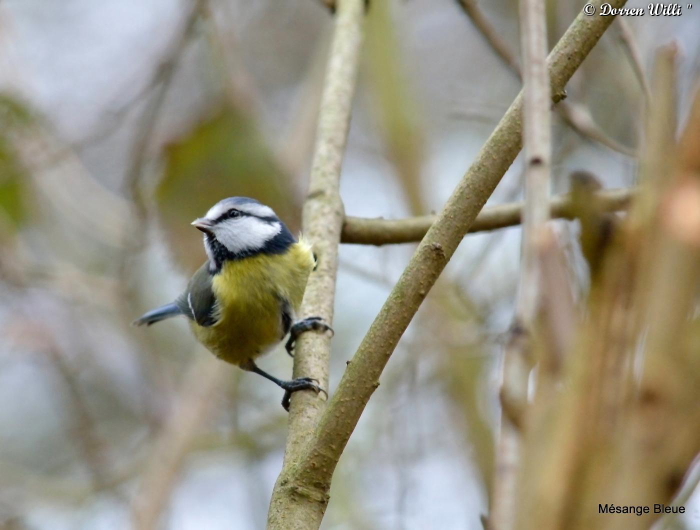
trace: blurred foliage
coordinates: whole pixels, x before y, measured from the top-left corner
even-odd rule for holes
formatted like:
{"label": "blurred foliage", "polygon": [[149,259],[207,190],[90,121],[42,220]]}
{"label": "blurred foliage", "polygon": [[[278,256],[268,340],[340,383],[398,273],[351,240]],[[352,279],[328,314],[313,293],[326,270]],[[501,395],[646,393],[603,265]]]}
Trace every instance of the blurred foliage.
{"label": "blurred foliage", "polygon": [[[136,315],[131,304],[164,301],[183,285],[155,244],[123,274],[133,292],[111,274],[115,261],[132,260],[136,252],[120,253],[130,217],[128,202],[119,193],[135,137],[133,126],[172,47],[184,4],[124,6],[110,0],[66,8],[57,3],[49,17],[37,2],[9,2],[1,10],[0,80],[19,92],[0,93],[0,325],[0,396],[8,406],[0,408],[0,528],[68,529],[125,527],[150,465],[162,461],[169,417],[183,420],[183,406],[210,387],[206,410],[173,459],[167,518],[177,528],[262,528],[287,428],[277,389],[242,371],[216,364],[227,372],[218,387],[190,370],[192,359],[212,360],[205,351],[194,352],[184,320],[137,332],[124,324]],[[488,511],[486,494],[494,475],[499,336],[510,320],[517,276],[517,228],[467,238],[399,346],[336,473],[325,528],[478,528],[478,515]],[[164,170],[155,194],[162,227],[179,265],[192,270],[205,260],[200,234],[188,224],[224,197],[243,194],[271,205],[296,233],[302,208],[295,178],[307,168],[319,93],[314,92],[326,58],[326,37],[335,20],[319,2],[220,2],[210,4],[218,27],[200,23],[183,49],[143,164]],[[343,172],[343,198],[348,210],[393,217],[436,207],[435,199],[446,196],[521,85],[453,2],[372,2],[366,25],[365,59]],[[342,246],[330,392],[410,254],[408,246],[374,248]],[[606,36],[569,85],[570,103],[584,108],[599,127],[626,145],[637,145],[644,116],[639,83],[614,34]],[[555,122],[555,174],[565,176],[575,167],[596,173],[606,188],[627,184],[638,162],[610,152]],[[643,60],[672,33],[690,57],[698,57],[694,28],[685,15],[661,32],[649,16],[631,23]],[[475,1],[517,57],[519,48],[517,0]],[[580,10],[580,2],[546,0],[550,48]],[[664,352],[664,360],[700,351],[700,321],[696,303],[676,347]],[[515,201],[523,188],[517,166],[494,199]],[[266,358],[263,366],[279,376],[289,373],[291,361],[280,351]],[[586,404],[605,378],[613,391],[623,383],[604,372],[581,390]],[[545,463],[529,477],[535,483],[552,460],[551,439],[540,440]],[[560,223],[563,238],[577,246],[582,223]],[[698,62],[686,61],[682,73],[686,84],[694,80]],[[575,412],[567,418],[586,435],[587,418]],[[574,256],[583,284],[587,251]],[[679,377],[671,382],[679,392],[696,391]],[[179,131],[161,151],[164,130]],[[658,429],[667,424],[661,415],[647,424]],[[583,488],[590,469],[573,478]],[[669,407],[669,422],[686,409]],[[696,354],[686,376],[698,374]],[[668,442],[657,451],[679,455]],[[685,426],[666,429],[680,439]],[[642,473],[655,458],[631,469]],[[686,500],[698,480],[690,478]],[[661,148],[664,163],[673,157]],[[675,364],[663,363],[658,374]]]}
{"label": "blurred foliage", "polygon": [[194,237],[190,222],[206,213],[210,207],[222,199],[231,196],[246,196],[254,198],[272,207],[294,232],[298,231],[300,224],[300,206],[293,195],[290,180],[279,167],[261,135],[256,132],[256,125],[246,113],[229,105],[224,105],[212,115],[194,127],[192,131],[181,139],[168,145],[165,150],[166,167],[156,195],[164,226],[177,259],[189,270],[195,270],[204,259],[200,238]]}
{"label": "blurred foliage", "polygon": [[17,227],[26,217],[26,205],[23,199],[24,189],[28,176],[19,158],[12,145],[10,138],[13,130],[30,124],[32,119],[31,111],[11,95],[0,93],[0,227],[0,231],[12,226]]}
{"label": "blurred foliage", "polygon": [[482,310],[477,305],[458,284],[438,284],[434,291],[435,307],[439,309],[439,314],[431,324],[434,328],[441,327],[441,335],[448,338],[443,341],[439,366],[439,377],[444,382],[453,407],[451,411],[466,443],[470,448],[473,461],[478,469],[487,491],[491,489],[494,470],[494,433],[489,417],[489,410],[485,404],[484,381],[493,365],[494,357],[489,354],[489,346],[481,332],[486,323]]}
{"label": "blurred foliage", "polygon": [[400,44],[390,2],[380,2],[369,12],[367,28],[367,56],[370,63],[377,115],[381,125],[384,142],[390,158],[395,166],[410,208],[413,214],[422,214],[427,211],[421,176],[425,149],[419,110],[412,96],[407,76],[404,71]]}
{"label": "blurred foliage", "polygon": [[22,178],[24,174],[23,168],[19,163],[8,141],[4,138],[0,136],[0,209],[4,218],[10,220],[16,225],[20,223],[24,217],[24,212],[22,197]]}

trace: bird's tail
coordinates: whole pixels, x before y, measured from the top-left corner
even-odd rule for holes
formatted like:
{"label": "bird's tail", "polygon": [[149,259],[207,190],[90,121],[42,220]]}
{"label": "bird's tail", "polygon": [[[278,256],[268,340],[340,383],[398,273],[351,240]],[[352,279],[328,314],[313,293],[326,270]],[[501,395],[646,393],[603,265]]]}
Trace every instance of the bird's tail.
{"label": "bird's tail", "polygon": [[182,314],[182,312],[178,306],[173,302],[150,311],[146,313],[139,318],[132,322],[132,325],[137,326],[142,326],[144,325],[149,326],[162,320]]}

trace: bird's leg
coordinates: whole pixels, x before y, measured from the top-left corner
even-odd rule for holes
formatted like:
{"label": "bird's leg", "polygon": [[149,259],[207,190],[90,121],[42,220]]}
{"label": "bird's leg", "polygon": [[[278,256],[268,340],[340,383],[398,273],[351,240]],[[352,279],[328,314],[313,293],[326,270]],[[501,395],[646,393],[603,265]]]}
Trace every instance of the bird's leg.
{"label": "bird's leg", "polygon": [[282,401],[282,406],[289,412],[290,399],[292,393],[303,390],[313,390],[316,394],[322,392],[328,396],[327,392],[319,386],[316,379],[305,377],[285,381],[275,377],[261,369],[251,360],[242,367],[243,369],[260,375],[276,384],[286,391]]}
{"label": "bird's leg", "polygon": [[289,338],[285,345],[285,349],[290,356],[294,357],[293,352],[297,338],[303,333],[309,331],[315,331],[324,332],[329,331],[334,334],[333,329],[328,324],[323,321],[322,317],[316,316],[311,316],[296,322],[290,327],[289,334]]}

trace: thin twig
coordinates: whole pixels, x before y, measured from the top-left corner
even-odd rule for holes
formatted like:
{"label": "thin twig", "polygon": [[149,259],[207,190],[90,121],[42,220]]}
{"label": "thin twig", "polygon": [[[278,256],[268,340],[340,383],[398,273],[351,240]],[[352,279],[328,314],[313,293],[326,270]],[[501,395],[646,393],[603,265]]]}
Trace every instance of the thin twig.
{"label": "thin twig", "polygon": [[[143,221],[147,216],[148,209],[143,197],[141,187],[141,180],[149,145],[149,141],[152,136],[169,87],[174,77],[179,61],[192,33],[199,15],[203,0],[196,0],[191,5],[179,33],[174,39],[159,66],[153,84],[156,88],[142,116],[133,141],[131,156],[125,178],[125,188],[130,194],[136,210],[137,223]],[[135,247],[137,251],[143,241],[142,237]],[[138,230],[136,234],[145,234],[145,230]]]}
{"label": "thin twig", "polygon": [[[328,323],[332,322],[338,261],[338,252],[344,215],[343,207],[339,192],[339,181],[349,129],[351,110],[359,63],[365,5],[364,0],[344,0],[339,3],[335,17],[335,29],[330,51],[319,112],[316,144],[312,166],[308,193],[303,212],[303,232],[312,244],[318,259],[317,270],[310,275],[301,310],[301,316],[322,316]],[[300,458],[312,437],[326,404],[321,397],[309,392],[293,394],[290,410],[288,435],[283,468],[273,491],[268,520],[268,529],[289,529],[316,528],[320,525],[326,506],[323,497],[320,503],[300,504],[296,502],[297,491],[288,487],[290,474],[297,468]],[[329,384],[330,338],[325,334],[307,333],[300,337],[295,351],[294,376],[312,377],[319,381],[322,387],[327,389]]]}
{"label": "thin twig", "polygon": [[626,146],[605,133],[597,124],[594,120],[588,108],[583,105],[565,101],[563,101],[557,108],[559,116],[578,133],[585,138],[587,138],[623,155],[633,158],[638,155],[637,149]]}
{"label": "thin twig", "polygon": [[203,19],[207,24],[208,31],[206,31],[208,46],[215,57],[223,86],[225,95],[234,107],[245,109],[253,116],[257,115],[260,105],[257,88],[250,73],[247,69],[240,54],[241,46],[231,23],[235,18],[234,7],[230,2],[221,2],[213,0],[204,0],[202,4],[201,14]]}
{"label": "thin twig", "polygon": [[[318,528],[327,504],[332,476],[339,459],[368,401],[379,384],[379,377],[403,333],[480,211],[521,149],[523,94],[515,100],[453,193],[439,217],[426,234],[349,364],[337,390],[323,413],[313,438],[308,440],[302,454],[285,475],[283,485],[285,493],[287,513],[276,515],[282,520],[286,519],[288,526],[281,524],[275,528]],[[548,63],[553,94],[560,94],[571,77],[614,19],[610,17],[590,17],[580,14],[549,56]],[[611,1],[611,7],[619,8],[625,4],[625,0]],[[307,515],[306,519],[300,522],[300,515]],[[601,2],[596,1],[594,7],[599,8]]]}
{"label": "thin twig", "polygon": [[522,73],[518,62],[515,55],[511,51],[509,45],[500,36],[497,30],[489,21],[478,6],[476,0],[457,0],[458,3],[480,32],[494,51],[512,71],[516,74],[518,78],[522,78]]}
{"label": "thin twig", "polygon": [[[636,156],[636,151],[621,144],[604,133],[595,123],[590,116],[590,113],[582,111],[578,106],[573,109],[571,103],[565,103],[556,107],[557,111],[568,125],[575,131],[586,137],[626,156]],[[483,13],[475,0],[456,0],[463,9],[494,51],[520,80],[522,77],[522,73],[519,65],[514,55],[505,41],[501,39],[497,30]]]}
{"label": "thin twig", "polygon": [[617,22],[621,42],[630,62],[631,66],[640,85],[645,99],[647,103],[651,101],[649,84],[645,74],[640,51],[637,45],[636,39],[630,25],[624,17],[620,17]]}
{"label": "thin twig", "polygon": [[[379,218],[375,219],[355,217],[346,217],[343,227],[342,242],[356,244],[379,245],[419,242],[438,218],[434,215],[393,220]],[[481,211],[470,228],[469,233],[488,231],[515,226],[521,223],[524,203],[520,202],[488,207]],[[612,212],[627,209],[634,194],[634,189],[613,189],[597,193],[603,211]],[[552,218],[575,219],[574,203],[569,193],[552,199],[550,203],[550,214]]]}
{"label": "thin twig", "polygon": [[109,482],[104,442],[98,437],[95,424],[86,402],[84,394],[76,379],[74,371],[56,345],[52,342],[45,350],[65,386],[69,403],[70,412],[74,424],[72,431],[85,459],[86,464],[92,476],[93,487],[97,491],[107,487]]}
{"label": "thin twig", "polygon": [[[666,327],[674,336],[674,343],[666,342],[661,364],[654,366],[652,377],[672,375],[673,358],[683,350],[678,329],[687,318],[681,316],[670,326],[665,318],[676,319],[684,304],[664,309],[663,316],[654,314],[649,310],[663,298],[657,291],[649,266],[653,261],[662,262],[680,257],[662,244],[660,221],[655,212],[663,199],[659,189],[641,185],[638,197],[604,263],[604,268],[593,278],[585,320],[577,331],[572,351],[565,364],[558,390],[542,399],[536,394],[529,411],[523,446],[523,475],[531,479],[520,495],[519,529],[649,528],[649,517],[635,517],[635,521],[610,520],[589,507],[600,501],[624,505],[633,502],[643,506],[650,500],[640,495],[640,490],[650,490],[662,484],[649,476],[658,470],[664,448],[680,457],[678,441],[682,440],[684,427],[670,425],[676,412],[693,410],[692,406],[666,399],[660,386],[653,389],[654,403],[638,403],[640,376],[650,344],[652,328]],[[666,125],[675,116],[673,111],[669,114],[653,113],[653,117],[670,138],[646,132],[644,154],[665,163],[656,176],[658,183],[674,182],[672,169],[677,160],[675,147],[671,142],[676,129]],[[681,298],[687,298],[688,285],[697,285],[697,267],[688,277],[683,267],[672,268],[673,280],[685,290]],[[669,379],[675,389],[698,388],[692,381],[697,371],[684,366],[684,373]],[[673,109],[674,80],[668,79],[669,90],[664,94],[654,93],[657,108]],[[627,415],[638,405],[646,432],[626,428]],[[638,478],[626,481],[624,460],[634,461],[634,448],[646,453],[642,464],[638,460],[629,468]],[[670,406],[661,417],[647,416],[643,413],[661,411]],[[697,419],[688,417],[684,423],[696,429]],[[666,445],[659,437],[673,435]],[[653,502],[667,502],[659,494]],[[624,445],[623,455],[614,454]],[[665,487],[672,481],[663,481]]]}

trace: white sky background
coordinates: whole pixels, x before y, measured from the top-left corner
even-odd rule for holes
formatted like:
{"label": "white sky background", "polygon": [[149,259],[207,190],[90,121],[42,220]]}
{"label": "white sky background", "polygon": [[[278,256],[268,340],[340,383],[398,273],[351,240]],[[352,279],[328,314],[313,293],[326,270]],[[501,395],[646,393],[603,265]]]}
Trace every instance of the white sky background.
{"label": "white sky background", "polygon": [[[123,108],[141,94],[182,19],[184,2],[176,0],[64,0],[6,0],[0,4],[0,87],[14,88],[48,117],[59,135],[66,143],[82,144],[104,131]],[[427,202],[436,210],[444,202],[483,141],[517,93],[519,84],[488,48],[451,0],[411,0],[401,3],[400,21],[407,66],[424,119],[428,150],[425,172]],[[380,388],[349,447],[370,456],[372,444],[392,444],[391,429],[399,433],[445,431],[430,454],[414,461],[372,462],[367,471],[351,478],[362,486],[363,506],[384,529],[476,529],[485,498],[473,476],[462,442],[450,427],[450,417],[420,408],[417,396],[407,395],[388,403]],[[327,36],[330,17],[311,0],[245,2],[231,1],[235,36],[256,92],[262,127],[272,145],[282,145],[294,114],[292,110],[316,47]],[[166,527],[173,530],[260,528],[260,506],[252,506],[245,473],[257,472],[265,499],[279,471],[281,455],[256,463],[252,471],[246,468],[245,455],[229,452],[191,458],[173,500]],[[353,352],[410,254],[410,248],[386,249],[343,247],[338,287],[335,362],[332,385],[336,384],[346,358]],[[388,177],[393,172],[378,146],[376,125],[366,87],[360,87],[341,187],[348,214],[396,217],[407,214],[398,186]],[[687,60],[682,73],[684,95],[689,94],[691,74],[700,68],[700,3],[681,17],[630,19],[647,65],[656,46],[677,38]],[[100,497],[83,506],[35,501],[30,522],[35,528],[56,530],[128,528],[128,512],[110,497]],[[186,57],[170,96],[158,134],[165,139],[182,129],[206,107],[207,91],[195,81],[205,73],[194,50]],[[92,176],[114,192],[120,190],[129,138],[140,104],[108,136],[79,151]],[[49,389],[25,366],[0,373],[0,402],[7,403],[22,387],[30,387],[21,408],[0,413],[0,433],[14,430],[21,417],[51,418]],[[558,170],[562,174],[583,165],[605,178],[607,187],[629,186],[634,168],[621,157],[584,141]],[[519,230],[509,230],[487,261],[470,291],[477,299],[489,297],[505,276],[516,277]],[[518,42],[516,21],[503,19],[505,0],[482,3],[488,16],[503,28],[503,36],[515,47]],[[463,244],[446,274],[457,276],[490,237],[471,237]],[[507,301],[492,315],[493,333],[503,332],[511,319]],[[342,267],[347,262],[385,277],[386,284],[373,282]],[[492,200],[502,202],[507,182],[517,177],[517,163]],[[350,529],[334,517],[332,503],[325,528]],[[35,444],[54,429],[44,423],[33,433]],[[700,529],[700,508],[694,503],[691,527]],[[0,505],[13,502],[14,494],[0,493]],[[269,387],[267,396],[277,407],[278,393]],[[170,271],[173,290],[183,280]],[[276,360],[277,370],[289,370],[289,363]],[[395,424],[380,425],[390,414]],[[604,39],[602,46],[614,47],[610,39]],[[153,267],[163,269],[162,256]],[[438,398],[427,396],[434,408]]]}

